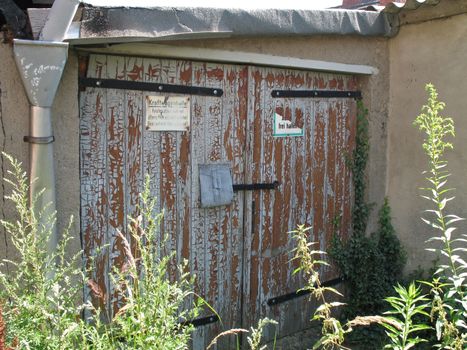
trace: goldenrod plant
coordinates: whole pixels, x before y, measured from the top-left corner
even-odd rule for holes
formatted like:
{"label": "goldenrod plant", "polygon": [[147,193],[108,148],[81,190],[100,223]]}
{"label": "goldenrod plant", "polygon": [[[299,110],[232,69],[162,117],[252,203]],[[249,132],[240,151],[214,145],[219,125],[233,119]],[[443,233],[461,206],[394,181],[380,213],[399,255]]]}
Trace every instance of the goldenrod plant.
{"label": "goldenrod plant", "polygon": [[319,270],[321,266],[329,265],[328,263],[320,258],[327,253],[312,248],[317,242],[310,242],[308,238],[308,232],[312,229],[303,225],[299,225],[296,230],[291,231],[296,242],[296,246],[294,249],[294,259],[299,261],[299,266],[293,273],[303,272],[306,285],[301,289],[309,291],[313,297],[317,299],[321,304],[315,311],[312,319],[321,322],[322,326],[322,337],[314,344],[313,349],[323,348],[324,349],[347,349],[342,345],[346,335],[350,330],[344,327],[338,319],[332,315],[332,310],[337,307],[344,305],[342,302],[327,302],[326,293],[334,294],[336,296],[342,296],[336,289],[323,286],[320,279]]}
{"label": "goldenrod plant", "polygon": [[467,234],[457,235],[455,223],[463,219],[456,215],[450,214],[446,205],[455,198],[451,194],[453,190],[447,186],[447,180],[450,174],[447,168],[448,163],[444,156],[446,150],[453,149],[453,144],[445,139],[455,136],[454,122],[452,118],[442,116],[441,113],[445,107],[445,103],[439,101],[437,92],[433,84],[427,84],[428,102],[422,108],[421,114],[415,119],[414,123],[424,134],[423,149],[428,159],[429,170],[425,172],[428,186],[422,189],[425,193],[422,197],[428,200],[432,206],[426,213],[422,220],[435,230],[436,234],[427,241],[435,246],[429,249],[441,256],[444,262],[439,265],[432,282],[429,283],[433,297],[432,316],[435,321],[436,332],[440,347],[451,349],[465,349],[467,342],[467,293],[465,281],[467,274],[467,264],[465,260],[467,253]]}

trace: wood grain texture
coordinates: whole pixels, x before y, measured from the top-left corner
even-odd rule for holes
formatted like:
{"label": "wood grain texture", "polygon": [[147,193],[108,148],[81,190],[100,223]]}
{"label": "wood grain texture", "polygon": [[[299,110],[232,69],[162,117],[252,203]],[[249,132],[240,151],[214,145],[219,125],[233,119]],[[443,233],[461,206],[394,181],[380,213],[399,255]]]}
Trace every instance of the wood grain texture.
{"label": "wood grain texture", "polygon": [[[125,91],[125,139],[126,148],[124,150],[125,158],[126,185],[127,191],[125,191],[125,217],[137,218],[141,214],[139,210],[140,200],[139,194],[143,191],[144,187],[143,156],[143,127],[144,123],[143,119],[144,99],[143,92],[137,91]],[[133,81],[143,81],[144,66],[142,58],[127,57],[126,60],[126,79]],[[132,248],[132,253],[136,259],[139,255],[130,232],[127,236]],[[135,229],[131,222],[127,222],[127,230]]]}
{"label": "wood grain texture", "polygon": [[[319,243],[318,249],[326,250],[336,229],[349,234],[350,190],[349,169],[345,167],[345,157],[353,146],[349,143],[352,121],[344,106],[353,106],[355,102],[336,99],[270,98],[272,89],[294,90],[313,89],[342,90],[350,77],[338,76],[330,74],[250,67],[249,84],[249,109],[251,116],[247,132],[252,135],[247,174],[253,183],[278,181],[282,184],[276,191],[261,191],[251,195],[251,205],[246,202],[246,217],[251,216],[250,225],[245,225],[246,243],[250,248],[246,260],[244,292],[245,296],[244,306],[253,313],[244,316],[249,325],[266,316],[279,320],[278,335],[282,336],[299,331],[301,327],[306,327],[312,307],[305,297],[272,307],[265,305],[268,299],[295,291],[303,287],[305,281],[291,273],[296,267],[296,262],[291,261],[294,243],[289,232],[299,224],[313,226],[310,239]],[[303,137],[272,137],[273,112],[292,122],[292,126],[304,128]],[[337,271],[332,268],[321,268],[323,280],[336,277]],[[275,333],[266,331],[265,337],[272,337]],[[341,227],[334,227],[337,221]],[[293,322],[299,318],[303,322]]]}
{"label": "wood grain texture", "polygon": [[[108,241],[107,230],[108,223],[107,216],[108,210],[107,187],[107,163],[106,159],[107,155],[106,142],[107,138],[106,117],[106,91],[102,89],[90,88],[80,95],[80,151],[81,207],[81,231],[84,255],[84,264],[88,272],[88,278],[97,284],[105,298],[97,299],[86,285],[84,292],[84,299],[89,300],[104,309],[108,309],[109,286],[108,281],[108,250],[107,246]],[[93,56],[88,67],[88,76],[99,78],[106,76],[107,61],[106,56]]]}
{"label": "wood grain texture", "polygon": [[[196,146],[192,145],[192,152],[191,156],[192,162],[191,166],[192,178],[192,194],[191,201],[192,215],[191,254],[190,263],[192,267],[192,272],[196,273],[195,294],[206,297],[205,270],[205,262],[206,258],[205,249],[205,238],[206,232],[204,216],[204,209],[200,208],[200,197],[199,174],[198,164],[203,164],[205,160],[205,143],[204,136],[206,119],[204,117],[206,109],[205,102],[205,97],[197,96],[192,96],[192,120],[191,124],[192,140],[197,140]],[[206,67],[204,63],[197,62],[193,62],[193,85],[200,86],[205,86],[206,74]],[[200,327],[195,330],[193,338],[193,350],[205,349],[206,342],[208,342],[209,334],[206,334],[206,327]]]}
{"label": "wood grain texture", "polygon": [[[272,89],[305,89],[356,90],[357,82],[355,77],[305,71],[151,58],[91,55],[87,76],[138,81],[220,88],[224,91],[222,98],[206,96],[190,96],[191,110],[191,124],[188,131],[146,131],[145,104],[146,92],[89,88],[80,95],[81,225],[86,266],[95,266],[89,275],[107,295],[106,301],[94,300],[88,289],[85,296],[114,314],[123,302],[108,277],[109,272],[122,266],[124,259],[122,243],[116,234],[119,229],[130,241],[127,216],[136,216],[144,178],[149,175],[151,195],[158,199],[157,211],[165,211],[158,245],[160,254],[175,253],[168,275],[173,281],[178,277],[176,266],[186,259],[190,273],[196,276],[194,290],[215,308],[224,322],[198,327],[193,336],[192,349],[204,349],[214,336],[225,329],[254,326],[260,318],[267,316],[279,320],[278,337],[307,328],[313,305],[304,297],[271,307],[266,304],[268,299],[292,292],[302,287],[305,282],[300,275],[291,275],[298,263],[291,261],[294,244],[290,231],[300,224],[312,226],[310,240],[317,241],[321,249],[326,249],[336,228],[344,237],[350,233],[352,193],[351,171],[346,160],[355,146],[356,101],[339,99],[271,98]],[[281,185],[277,190],[236,192],[231,205],[212,208],[200,208],[199,164],[228,163],[231,167],[233,183],[268,183],[278,180]],[[273,137],[274,113],[278,113],[305,132],[299,137]],[[235,349],[235,337],[227,337],[219,341],[217,349]],[[335,277],[337,273],[333,268],[323,269],[324,279]],[[274,337],[274,328],[265,331],[266,339]],[[190,307],[194,300],[192,296],[183,307]],[[207,308],[201,316],[212,314]]]}

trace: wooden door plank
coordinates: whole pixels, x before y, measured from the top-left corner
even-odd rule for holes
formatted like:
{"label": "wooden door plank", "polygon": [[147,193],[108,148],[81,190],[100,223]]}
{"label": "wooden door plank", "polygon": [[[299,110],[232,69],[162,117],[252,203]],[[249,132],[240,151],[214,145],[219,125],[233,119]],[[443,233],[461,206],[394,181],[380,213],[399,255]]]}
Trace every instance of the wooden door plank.
{"label": "wooden door plank", "polygon": [[[245,196],[244,192],[239,192],[235,194],[232,206],[232,214],[230,220],[230,247],[229,260],[231,285],[230,302],[232,306],[230,311],[231,327],[241,327],[242,274],[243,266],[244,230],[243,224],[244,220],[244,202]],[[230,140],[232,144],[232,174],[234,183],[245,183],[246,147],[246,134],[248,90],[248,66],[236,68],[235,80],[234,99],[234,105],[231,111],[234,115],[229,116],[234,120],[231,133]],[[230,342],[230,348],[234,348],[236,343]]]}
{"label": "wooden door plank", "polygon": [[[324,248],[321,244],[325,228],[324,221],[325,209],[323,200],[324,196],[325,170],[326,163],[325,158],[326,141],[327,131],[326,112],[328,108],[326,101],[320,100],[315,101],[315,123],[316,121],[314,140],[313,165],[312,169],[313,177],[313,209],[314,213],[313,228],[313,240],[320,243],[319,249]],[[318,76],[315,80],[315,89],[323,89],[326,87],[324,79],[322,76]]]}
{"label": "wooden door plank", "polygon": [[[92,301],[95,306],[106,310],[108,306],[109,287],[108,282],[108,251],[105,247],[108,241],[107,230],[107,213],[108,207],[106,181],[107,174],[106,161],[106,140],[107,136],[106,123],[106,95],[105,90],[96,88],[87,88],[80,96],[80,162],[81,196],[81,231],[83,239],[83,246],[85,267],[89,270],[88,278],[96,284],[105,298],[98,299],[90,290],[89,286],[84,287],[84,299]],[[105,55],[91,55],[87,75],[89,77],[100,78],[106,76],[107,60]]]}
{"label": "wooden door plank", "polygon": [[[265,152],[270,152],[272,156],[264,165],[271,179],[277,179],[281,184],[279,189],[270,193],[271,199],[270,203],[264,202],[271,219],[272,227],[270,240],[269,252],[264,250],[263,265],[265,269],[263,276],[263,310],[264,314],[279,321],[277,329],[278,335],[282,337],[282,329],[287,325],[283,310],[285,305],[270,307],[266,305],[267,300],[275,296],[286,294],[288,288],[285,284],[286,275],[288,271],[287,260],[284,256],[287,240],[288,224],[290,216],[290,198],[286,201],[286,197],[292,193],[292,179],[290,175],[292,143],[291,137],[273,137],[274,112],[278,114],[286,120],[292,120],[292,99],[273,99],[272,110],[265,115],[266,135],[272,142],[271,149],[265,149]],[[271,99],[271,89],[291,89],[290,70],[271,69],[267,77],[267,90],[265,95],[267,100]],[[266,334],[271,340],[272,334]],[[271,104],[266,100],[267,105]],[[287,308],[291,305],[287,303]]]}
{"label": "wooden door plank", "polygon": [[[321,246],[327,252],[334,230],[333,222],[338,218],[339,212],[335,210],[338,205],[339,194],[337,191],[337,185],[339,184],[339,180],[335,178],[338,173],[336,158],[336,153],[338,150],[338,113],[338,101],[331,99],[327,104],[327,113],[328,117],[326,138],[327,140],[325,148],[326,156],[325,191],[323,199],[325,202],[324,229]],[[324,281],[330,277],[329,271],[321,277]],[[323,270],[329,270],[327,267]],[[327,259],[326,255],[324,258]]]}
{"label": "wooden door plank", "polygon": [[[311,185],[310,170],[307,165],[310,158],[307,146],[313,141],[309,140],[313,127],[312,102],[308,99],[294,99],[294,122],[296,127],[302,128],[304,136],[295,138],[295,156],[293,169],[295,169],[293,200],[293,225],[292,229],[296,229],[297,225],[301,224],[307,227],[311,226],[311,213],[307,212],[308,195],[311,197],[311,186],[309,189],[307,183],[309,178]],[[292,251],[296,244],[295,240],[289,234],[288,252],[289,270],[287,283],[294,291],[304,287],[306,282],[300,273],[294,274],[289,272],[299,267],[299,261],[293,258],[294,254]],[[311,316],[310,303],[308,298],[300,298],[295,301],[290,309],[291,314],[289,317],[298,321],[305,327],[308,323]],[[308,89],[307,84],[308,76],[309,72],[296,72],[296,77],[294,80],[294,89]]]}
{"label": "wooden door plank", "polygon": [[[159,196],[161,205],[164,211],[164,215],[161,227],[161,235],[167,240],[165,245],[163,254],[168,255],[177,250],[177,173],[178,169],[177,148],[177,132],[173,131],[164,131],[160,133],[161,137],[161,150],[160,157],[161,161],[160,192]],[[170,84],[176,84],[177,72],[176,62],[172,60],[161,59],[161,83]],[[175,254],[170,261],[169,266],[169,276],[172,281],[176,280],[177,270],[176,264],[178,259]]]}
{"label": "wooden door plank", "polygon": [[[177,132],[177,157],[178,161],[177,182],[177,229],[178,233],[177,254],[179,258],[178,262],[181,263],[181,259],[189,260],[190,256],[191,210],[191,132],[191,124],[187,132]],[[177,84],[192,86],[192,62],[188,61],[177,61]]]}
{"label": "wooden door plank", "polygon": [[[125,150],[125,172],[127,175],[125,185],[125,216],[135,219],[141,214],[138,209],[140,202],[140,193],[144,190],[143,149],[143,128],[144,94],[140,91],[133,91],[129,90],[125,92],[125,142],[127,146]],[[144,81],[144,66],[142,58],[126,57],[126,80],[135,81]],[[132,254],[136,257],[140,254],[136,250],[136,245],[129,232],[128,236],[132,249]],[[125,229],[129,229],[130,221]]]}
{"label": "wooden door plank", "polygon": [[[125,151],[126,147],[125,130],[125,92],[122,90],[113,90],[107,89],[107,96],[107,159],[108,175],[107,180],[109,205],[108,218],[108,240],[110,257],[109,260],[109,271],[120,270],[123,266],[125,261],[124,250],[124,241],[118,234],[118,230],[128,239],[126,231],[125,194],[126,173],[125,170]],[[125,65],[125,58],[120,56],[108,57],[106,78],[111,79],[125,79],[126,74]],[[110,300],[111,316],[121,307],[122,297],[117,290],[110,279],[109,281],[111,294]]]}
{"label": "wooden door plank", "polygon": [[[222,241],[221,236],[221,211],[225,211],[225,206],[220,207],[208,208],[204,210],[205,228],[205,240],[206,244],[205,257],[206,295],[207,300],[215,309],[220,311],[220,314],[224,314],[223,306],[223,296],[217,293],[222,289],[221,279],[219,281],[220,266],[223,253],[221,250]],[[222,147],[222,99],[208,96],[205,100],[206,108],[204,117],[206,122],[204,131],[205,143],[205,163],[217,163],[222,162]],[[218,87],[223,88],[224,70],[223,65],[207,63],[205,72],[206,76],[205,83],[206,87]],[[206,326],[207,338],[207,343],[220,331],[219,322],[211,325]]]}
{"label": "wooden door plank", "polygon": [[[316,105],[313,99],[308,102],[308,106],[310,115],[309,118],[309,126],[304,130],[305,144],[305,194],[305,221],[308,226],[313,226],[315,213],[313,203],[314,205],[313,176],[313,156],[315,149],[316,117]],[[314,89],[315,87],[314,82],[316,78],[316,73],[312,72],[307,72],[305,82],[306,89]]]}
{"label": "wooden door plank", "polygon": [[[260,205],[261,196],[258,190],[247,194],[246,209],[247,220],[245,220],[245,242],[248,246],[244,256],[244,295],[243,318],[243,328],[255,324],[258,318],[259,305],[260,271],[260,233],[261,221],[263,216],[255,205]],[[248,125],[247,134],[250,136],[248,140],[250,149],[247,164],[247,181],[252,183],[257,179],[261,179],[262,151],[262,130],[263,95],[264,89],[262,88],[264,72],[262,68],[256,67],[249,67],[249,102]]]}
{"label": "wooden door plank", "polygon": [[[149,176],[149,190],[152,197],[156,199],[155,207],[155,211],[157,214],[162,212],[160,189],[161,187],[161,132],[148,130],[147,127],[146,113],[144,113],[143,128],[143,138],[142,142],[143,156],[143,172],[144,176]],[[154,58],[144,58],[143,61],[144,72],[143,77],[143,81],[149,83],[161,83],[162,68],[160,59]],[[160,231],[154,243],[160,256],[163,252],[163,238],[161,237],[162,233]],[[144,93],[143,110],[144,111],[146,107],[146,96],[155,94],[151,92],[152,93]]]}
{"label": "wooden door plank", "polygon": [[[345,149],[344,156],[347,155],[347,159],[343,162],[345,170],[344,173],[344,204],[342,224],[341,232],[344,237],[349,237],[352,231],[352,209],[354,197],[353,186],[353,177],[350,159],[352,159],[356,141],[357,113],[357,103],[352,100],[347,100],[344,110],[345,122],[344,149]],[[348,77],[346,83],[346,89],[358,90],[356,77]]]}
{"label": "wooden door plank", "polygon": [[[177,230],[176,234],[177,246],[176,255],[177,253],[177,264],[181,265],[187,263],[185,272],[194,273],[192,267],[189,263],[191,254],[190,249],[190,242],[192,230],[191,227],[191,198],[192,194],[191,175],[191,141],[192,127],[190,125],[187,131],[179,131],[175,133],[176,137],[177,151],[177,180],[176,184],[177,194],[176,210]],[[176,61],[176,80],[177,84],[190,86],[192,83],[192,62],[188,61]],[[185,310],[191,309],[195,301],[195,297],[191,294],[185,301],[181,307]]]}
{"label": "wooden door plank", "polygon": [[[296,229],[297,225],[302,224],[307,224],[305,221],[305,195],[306,193],[304,179],[308,171],[305,167],[305,161],[308,156],[305,147],[306,129],[311,127],[309,119],[310,115],[309,107],[310,103],[309,99],[290,99],[290,104],[292,112],[292,126],[302,128],[303,136],[290,138],[292,145],[290,168],[291,186],[290,210],[289,231]],[[281,330],[281,334],[289,334],[295,331],[300,327],[307,327],[311,315],[308,311],[310,302],[307,298],[299,298],[280,307],[281,314],[280,319],[284,320]],[[305,284],[300,274],[293,274],[293,271],[299,266],[299,262],[293,259],[294,253],[295,241],[292,235],[288,233],[286,247],[282,258],[286,260],[287,272],[283,282],[287,288],[286,292],[292,292],[302,288]],[[306,77],[306,72],[294,70],[289,73],[290,78],[289,89],[300,90],[306,89],[305,81]],[[300,326],[297,327],[297,322],[292,322],[292,320],[301,320]]]}
{"label": "wooden door plank", "polygon": [[[191,107],[191,117],[192,121],[191,130],[191,137],[193,144],[191,157],[192,161],[191,166],[191,179],[192,185],[191,208],[192,212],[191,217],[192,226],[191,243],[191,253],[190,262],[192,269],[192,273],[196,273],[195,289],[195,293],[204,298],[206,297],[205,254],[205,232],[204,209],[200,209],[200,197],[199,174],[198,164],[204,163],[205,151],[205,144],[204,133],[206,120],[204,116],[206,107],[204,96],[192,96]],[[204,63],[197,62],[193,62],[192,67],[192,79],[193,85],[200,86],[205,86],[206,74],[206,67]],[[193,334],[193,350],[205,350],[206,336],[206,327],[202,326],[197,328]]]}
{"label": "wooden door plank", "polygon": [[[232,328],[233,318],[235,318],[235,304],[232,303],[233,290],[237,287],[234,283],[230,268],[233,255],[239,254],[232,250],[231,242],[232,232],[231,226],[232,215],[235,215],[235,201],[232,204],[219,208],[219,224],[218,271],[217,278],[219,282],[217,292],[219,296],[220,311],[223,316],[223,327],[217,328],[221,331]],[[220,136],[221,150],[220,161],[233,165],[234,157],[233,151],[234,141],[232,137],[234,125],[238,116],[234,113],[237,84],[237,70],[235,66],[223,65],[222,68],[223,73],[221,86],[224,92],[221,101],[222,109],[220,117]],[[235,347],[231,341],[234,337],[226,337],[218,342],[218,349]]]}

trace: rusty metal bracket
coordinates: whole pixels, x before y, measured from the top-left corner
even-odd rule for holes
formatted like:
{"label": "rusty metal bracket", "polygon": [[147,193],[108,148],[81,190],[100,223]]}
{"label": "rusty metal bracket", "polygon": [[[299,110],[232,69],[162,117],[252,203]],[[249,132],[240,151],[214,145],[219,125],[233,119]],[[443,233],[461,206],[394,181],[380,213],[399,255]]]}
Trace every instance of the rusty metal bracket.
{"label": "rusty metal bracket", "polygon": [[324,90],[272,90],[271,95],[274,98],[352,98],[361,99],[362,97],[361,91],[346,91]]}
{"label": "rusty metal bracket", "polygon": [[244,184],[234,184],[233,187],[233,191],[242,191],[263,190],[272,190],[278,188],[281,184],[277,181],[272,182],[274,183],[264,183]]}
{"label": "rusty metal bracket", "polygon": [[[267,301],[267,305],[272,306],[283,303],[302,296],[307,295],[311,293],[309,290],[299,289],[299,290],[280,296],[268,299]],[[343,277],[340,277],[324,282],[320,285],[323,287],[330,287],[338,284],[344,281]]]}
{"label": "rusty metal bracket", "polygon": [[193,319],[194,320],[189,320],[181,323],[184,325],[193,325],[195,328],[198,327],[205,325],[214,323],[220,320],[218,315],[211,315],[205,317]]}
{"label": "rusty metal bracket", "polygon": [[36,144],[49,144],[54,142],[55,140],[54,136],[42,137],[24,136],[23,139],[24,143],[25,142]]}
{"label": "rusty metal bracket", "polygon": [[81,77],[79,80],[79,87],[86,87],[105,88],[114,89],[133,90],[142,91],[148,91],[164,93],[170,93],[194,95],[217,97],[221,97],[223,94],[223,90],[218,88],[209,88],[205,87],[167,84],[143,82],[112,79],[107,79],[87,78]]}

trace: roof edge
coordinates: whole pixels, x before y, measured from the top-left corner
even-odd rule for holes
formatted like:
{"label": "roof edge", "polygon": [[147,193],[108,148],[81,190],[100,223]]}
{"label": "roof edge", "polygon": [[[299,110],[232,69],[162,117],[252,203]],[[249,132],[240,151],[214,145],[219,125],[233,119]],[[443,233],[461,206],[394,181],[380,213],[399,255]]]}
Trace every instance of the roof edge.
{"label": "roof edge", "polygon": [[378,74],[379,70],[375,67],[367,65],[359,65],[317,60],[298,58],[256,53],[192,47],[171,45],[166,45],[141,43],[119,44],[101,48],[95,47],[75,47],[79,51],[83,51],[91,53],[100,53],[146,57],[162,57],[176,59],[189,59],[207,61],[270,66],[283,68],[306,69],[318,71],[347,74],[368,75]]}

